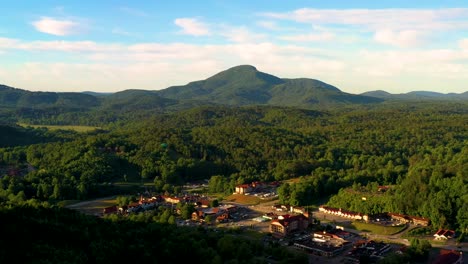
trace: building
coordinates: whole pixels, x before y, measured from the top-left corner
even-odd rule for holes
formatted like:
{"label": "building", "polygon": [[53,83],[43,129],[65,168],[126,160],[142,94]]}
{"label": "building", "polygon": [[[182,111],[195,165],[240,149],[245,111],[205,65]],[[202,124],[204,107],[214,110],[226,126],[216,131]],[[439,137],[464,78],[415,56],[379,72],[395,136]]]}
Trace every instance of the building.
{"label": "building", "polygon": [[287,215],[280,216],[276,219],[271,221],[270,227],[270,231],[274,237],[282,237],[287,236],[294,232],[301,231],[308,227],[310,221],[303,214],[293,216]]}
{"label": "building", "polygon": [[436,237],[433,239],[438,240],[446,240],[455,237],[455,231],[451,230],[448,230],[440,229],[432,236]]}
{"label": "building", "polygon": [[418,225],[425,226],[429,226],[430,222],[430,220],[426,218],[420,217],[410,216],[411,219],[413,224]]}
{"label": "building", "polygon": [[440,252],[439,256],[431,263],[434,264],[462,264],[464,263],[463,258],[463,253],[458,251],[442,249]]}
{"label": "building", "polygon": [[235,192],[238,194],[245,194],[251,192],[253,188],[252,187],[250,184],[240,184],[235,187]]}
{"label": "building", "polygon": [[343,210],[340,208],[334,208],[322,205],[322,206],[319,207],[319,211],[324,213],[329,214],[336,215],[342,217],[349,218],[357,220],[361,220],[363,219],[363,215],[360,213],[344,210]]}
{"label": "building", "polygon": [[388,215],[393,221],[397,221],[403,223],[409,223],[411,222],[411,218],[409,216],[402,214],[392,213],[388,213]]}

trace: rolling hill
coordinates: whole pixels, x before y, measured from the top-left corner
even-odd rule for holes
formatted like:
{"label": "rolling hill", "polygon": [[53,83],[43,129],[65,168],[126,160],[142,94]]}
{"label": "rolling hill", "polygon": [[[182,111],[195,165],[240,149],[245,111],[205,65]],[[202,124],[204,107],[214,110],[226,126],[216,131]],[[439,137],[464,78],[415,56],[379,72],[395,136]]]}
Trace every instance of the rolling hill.
{"label": "rolling hill", "polygon": [[361,95],[373,97],[382,99],[387,100],[419,100],[417,101],[426,100],[468,100],[468,91],[460,94],[452,93],[445,94],[436,92],[426,91],[414,91],[406,93],[394,94],[389,93],[381,90],[371,91],[363,93]]}

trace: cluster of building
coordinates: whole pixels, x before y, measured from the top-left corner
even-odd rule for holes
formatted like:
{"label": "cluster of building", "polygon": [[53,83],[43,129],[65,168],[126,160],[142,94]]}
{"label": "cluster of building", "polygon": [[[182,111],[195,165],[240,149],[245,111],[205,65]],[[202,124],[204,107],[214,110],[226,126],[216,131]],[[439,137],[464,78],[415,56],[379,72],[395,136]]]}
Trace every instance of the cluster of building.
{"label": "cluster of building", "polygon": [[125,214],[141,212],[154,209],[161,205],[172,206],[181,202],[186,203],[192,203],[198,207],[208,207],[210,203],[209,199],[203,196],[197,195],[184,195],[179,197],[163,195],[155,195],[157,196],[147,197],[140,196],[139,201],[131,203],[127,205],[121,206],[116,205],[104,208],[103,211],[103,215],[115,213]]}
{"label": "cluster of building", "polygon": [[430,224],[430,220],[426,218],[414,216],[411,216],[403,214],[391,213],[387,213],[387,214],[391,219],[395,221],[399,221],[401,223],[408,223],[416,225],[427,226],[431,225]]}
{"label": "cluster of building", "polygon": [[231,218],[231,215],[236,212],[237,212],[238,208],[237,206],[233,205],[222,205],[224,206],[214,207],[206,207],[202,206],[195,209],[197,210],[192,213],[192,220],[197,221],[201,221],[205,222],[208,218],[209,215],[213,221],[220,222],[224,222]]}
{"label": "cluster of building", "polygon": [[319,231],[315,232],[309,237],[305,237],[295,242],[294,245],[296,248],[318,256],[332,257],[337,255],[344,251],[352,243],[346,240],[352,235],[350,233],[337,229],[328,231]]}
{"label": "cluster of building", "polygon": [[360,259],[365,256],[370,260],[377,261],[383,257],[387,253],[391,250],[391,246],[383,242],[378,242],[371,240],[367,241],[358,241],[354,244],[353,249],[348,252],[346,256],[346,259],[353,263],[360,263]]}
{"label": "cluster of building", "polygon": [[441,249],[439,254],[437,258],[431,263],[433,264],[464,264],[463,253],[458,251],[453,250]]}
{"label": "cluster of building", "polygon": [[389,219],[393,221],[396,221],[400,223],[410,223],[416,225],[426,226],[430,225],[430,220],[426,218],[414,216],[404,215],[406,214],[388,213],[383,213],[376,215],[368,215],[341,209],[342,208],[334,208],[323,205],[319,207],[319,211],[324,213],[338,216],[352,219],[357,220],[361,220],[368,221],[376,219]]}
{"label": "cluster of building", "polygon": [[268,182],[270,183],[256,181],[249,184],[242,184],[236,185],[235,190],[235,194],[239,194],[248,195],[252,194],[257,196],[260,194],[262,198],[274,197],[276,194],[276,190],[281,184],[282,183],[276,181],[274,182]]}
{"label": "cluster of building", "polygon": [[342,217],[358,220],[366,220],[367,216],[364,216],[360,213],[344,210],[343,210],[340,208],[335,208],[322,205],[322,206],[319,207],[319,211],[327,214],[336,215]]}

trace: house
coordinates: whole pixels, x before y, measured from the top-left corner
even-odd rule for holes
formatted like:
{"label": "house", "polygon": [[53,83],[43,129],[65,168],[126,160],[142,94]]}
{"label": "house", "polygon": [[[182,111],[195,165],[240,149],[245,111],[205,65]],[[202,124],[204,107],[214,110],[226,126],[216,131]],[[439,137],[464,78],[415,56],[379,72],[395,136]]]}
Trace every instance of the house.
{"label": "house", "polygon": [[403,223],[410,223],[411,221],[410,217],[406,216],[408,215],[393,213],[388,213],[388,215],[393,221],[397,221]]}
{"label": "house", "polygon": [[210,206],[210,202],[209,199],[206,198],[202,198],[200,199],[195,203],[198,207],[202,207],[206,208]]}
{"label": "house", "polygon": [[252,187],[251,185],[247,184],[240,184],[235,187],[235,192],[238,194],[245,194],[251,192],[253,188]]}
{"label": "house", "polygon": [[322,205],[322,206],[319,207],[319,211],[324,213],[329,214],[336,215],[342,217],[349,218],[357,220],[361,220],[363,219],[363,215],[360,213],[353,212],[351,211],[343,210],[340,208],[334,208]]}
{"label": "house", "polygon": [[451,230],[448,230],[440,229],[432,236],[434,236],[436,240],[446,240],[455,237],[455,231]]}
{"label": "house", "polygon": [[439,256],[431,263],[434,264],[462,264],[464,263],[463,258],[463,254],[464,253],[453,250],[450,250],[442,249],[440,252]]}
{"label": "house", "polygon": [[229,219],[230,215],[229,216],[229,211],[223,208],[217,207],[212,207],[210,208],[197,208],[195,212],[192,213],[192,220],[193,220],[197,221],[204,220],[206,216],[211,215],[215,217],[214,219],[220,222],[222,222],[228,219]]}
{"label": "house", "polygon": [[420,217],[410,216],[411,219],[413,224],[418,225],[425,226],[429,226],[430,222],[430,220],[426,218]]}
{"label": "house", "polygon": [[304,230],[309,225],[309,221],[305,216],[301,214],[302,215],[289,216],[291,215],[283,215],[274,220],[270,224],[270,231],[274,237],[283,237],[288,235],[294,232]]}
{"label": "house", "polygon": [[303,207],[300,207],[290,206],[290,211],[294,213],[302,214],[306,213],[307,210]]}
{"label": "house", "polygon": [[164,198],[165,202],[171,203],[174,204],[181,202],[181,198],[175,197],[165,196]]}

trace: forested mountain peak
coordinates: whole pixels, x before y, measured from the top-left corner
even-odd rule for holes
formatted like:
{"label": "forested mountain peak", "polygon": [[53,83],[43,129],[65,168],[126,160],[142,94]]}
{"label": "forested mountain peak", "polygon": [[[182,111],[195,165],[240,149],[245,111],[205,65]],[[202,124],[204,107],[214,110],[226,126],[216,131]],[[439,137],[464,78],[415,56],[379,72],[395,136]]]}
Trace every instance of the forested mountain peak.
{"label": "forested mountain peak", "polygon": [[356,103],[370,103],[381,102],[382,100],[374,98],[344,93],[337,88],[324,82],[318,80],[306,78],[290,79],[282,79],[273,75],[259,71],[254,66],[248,65],[239,65],[218,73],[207,79],[194,82],[181,86],[175,86],[159,91],[161,96],[178,100],[187,99],[194,99],[206,101],[218,104],[231,105],[244,105],[265,104],[285,106],[292,106],[309,107],[317,105],[343,104]]}

